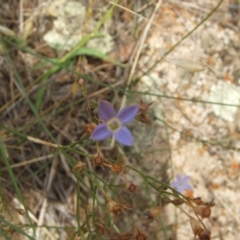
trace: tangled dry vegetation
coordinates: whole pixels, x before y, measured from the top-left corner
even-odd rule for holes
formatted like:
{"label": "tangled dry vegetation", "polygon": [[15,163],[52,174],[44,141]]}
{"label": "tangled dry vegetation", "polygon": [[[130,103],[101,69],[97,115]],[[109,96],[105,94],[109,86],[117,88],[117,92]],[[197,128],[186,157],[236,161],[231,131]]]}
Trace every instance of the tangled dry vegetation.
{"label": "tangled dry vegetation", "polygon": [[[98,1],[56,0],[46,1],[0,0],[0,207],[0,234],[3,239],[102,239],[110,240],[197,239],[202,240],[219,239],[236,240],[240,234],[239,181],[239,116],[240,44],[240,18],[239,1],[180,1],[176,0],[160,1]],[[133,148],[121,147],[107,140],[96,145],[88,137],[99,122],[97,111],[98,99],[105,99],[118,109],[130,104],[139,104],[140,109],[134,122],[129,125],[135,140]],[[191,176],[193,190],[179,194],[170,184],[177,172]],[[222,87],[224,93],[218,93]]]}

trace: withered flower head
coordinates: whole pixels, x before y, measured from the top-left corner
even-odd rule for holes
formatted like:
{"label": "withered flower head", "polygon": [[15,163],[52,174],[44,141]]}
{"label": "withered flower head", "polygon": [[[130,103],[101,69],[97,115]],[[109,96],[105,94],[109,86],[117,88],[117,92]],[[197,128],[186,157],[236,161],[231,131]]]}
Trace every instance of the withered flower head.
{"label": "withered flower head", "polygon": [[80,173],[81,172],[86,168],[86,163],[80,161],[76,163],[72,170],[74,172]]}
{"label": "withered flower head", "polygon": [[215,206],[214,200],[210,201],[212,202],[208,202],[204,203],[204,205],[212,207]]}
{"label": "withered flower head", "polygon": [[189,200],[193,202],[197,205],[199,205],[203,204],[203,202],[200,197],[196,197],[198,198],[193,198]]}
{"label": "withered flower head", "polygon": [[136,117],[135,117],[137,120],[146,124],[148,124],[150,121],[149,117],[147,116],[148,112],[148,109],[153,102],[149,103],[144,103],[142,100],[142,98],[140,101],[138,113]]}
{"label": "withered flower head", "polygon": [[158,190],[163,190],[164,191],[168,189],[168,187],[163,185],[162,185],[158,187]]}
{"label": "withered flower head", "polygon": [[123,166],[121,164],[117,163],[116,164],[112,164],[111,167],[112,172],[117,173],[118,173],[122,172],[123,168]]}
{"label": "withered flower head", "polygon": [[148,124],[150,123],[150,118],[148,116],[141,114],[139,115],[138,115],[134,118],[137,120],[143,123]]}
{"label": "withered flower head", "polygon": [[136,192],[137,188],[137,186],[135,184],[131,182],[127,188],[129,192],[133,193]]}
{"label": "withered flower head", "polygon": [[210,218],[211,214],[211,207],[215,205],[213,202],[208,202],[210,203],[205,203],[201,205],[195,206],[192,207],[195,213],[196,214],[203,218]]}
{"label": "withered flower head", "polygon": [[210,240],[211,238],[211,233],[208,229],[204,229],[200,235],[198,236],[199,238],[199,240]]}
{"label": "withered flower head", "polygon": [[96,124],[94,123],[90,123],[84,126],[81,127],[84,129],[84,133],[83,136],[90,135],[96,127]]}
{"label": "withered flower head", "polygon": [[124,167],[122,164],[118,163],[113,163],[115,164],[109,163],[105,163],[104,165],[110,168],[110,170],[114,173],[121,173],[123,171],[123,167]]}
{"label": "withered flower head", "polygon": [[150,210],[147,215],[149,221],[150,219],[151,221],[155,219],[160,213],[162,210],[162,206],[161,205],[155,208]]}
{"label": "withered flower head", "polygon": [[122,208],[120,204],[119,204],[115,201],[111,199],[108,199],[108,203],[109,211],[113,213],[113,214],[117,216],[121,212]]}
{"label": "withered flower head", "polygon": [[141,98],[139,106],[138,114],[142,114],[146,115],[148,113],[148,109],[152,104],[153,102],[148,103],[144,103]]}
{"label": "withered flower head", "polygon": [[200,236],[200,235],[204,230],[201,226],[199,221],[193,217],[189,216],[190,220],[191,227],[193,232],[195,236]]}
{"label": "withered flower head", "polygon": [[170,202],[176,206],[182,205],[182,204],[186,202],[182,199],[178,198],[178,199],[171,200]]}
{"label": "withered flower head", "polygon": [[97,151],[95,155],[94,156],[93,160],[95,165],[98,166],[102,166],[104,163],[104,156],[102,152],[98,149],[97,150]]}

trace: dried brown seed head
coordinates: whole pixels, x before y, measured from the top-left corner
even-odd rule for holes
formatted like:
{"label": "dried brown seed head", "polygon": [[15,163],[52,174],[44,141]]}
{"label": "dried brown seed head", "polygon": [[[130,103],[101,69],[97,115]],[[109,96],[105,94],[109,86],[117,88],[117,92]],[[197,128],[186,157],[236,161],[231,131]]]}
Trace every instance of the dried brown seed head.
{"label": "dried brown seed head", "polygon": [[97,151],[95,155],[94,156],[93,160],[95,165],[98,166],[102,166],[104,163],[104,156],[102,152],[98,149],[97,150]]}
{"label": "dried brown seed head", "polygon": [[199,221],[193,217],[189,216],[190,220],[191,227],[193,232],[195,236],[199,236],[203,231],[204,230],[201,226]]}
{"label": "dried brown seed head", "polygon": [[108,199],[108,203],[109,211],[113,213],[113,214],[117,216],[118,215],[119,215],[122,209],[122,207],[118,203],[111,199]]}
{"label": "dried brown seed head", "polygon": [[123,166],[121,164],[117,163],[115,164],[110,164],[111,171],[115,173],[121,173],[123,169]]}
{"label": "dried brown seed head", "polygon": [[136,192],[137,188],[137,186],[131,182],[128,187],[129,188],[127,188],[129,192],[133,193]]}
{"label": "dried brown seed head", "polygon": [[184,200],[179,198],[180,199],[175,199],[171,201],[170,202],[175,205],[178,206],[183,204],[184,203],[186,202]]}
{"label": "dried brown seed head", "polygon": [[142,100],[142,98],[139,105],[139,108],[137,116],[135,117],[136,119],[137,120],[146,124],[150,123],[150,120],[148,116],[147,117],[148,111],[148,109],[153,102],[149,103],[144,103]]}
{"label": "dried brown seed head", "polygon": [[163,190],[164,191],[168,189],[168,187],[163,185],[162,185],[158,187],[158,190]]}
{"label": "dried brown seed head", "polygon": [[94,123],[90,123],[88,124],[84,127],[85,129],[85,133],[87,134],[91,134],[96,127],[96,124]]}
{"label": "dried brown seed head", "polygon": [[148,108],[154,103],[152,102],[148,103],[144,103],[142,100],[142,98],[140,101],[138,114],[141,114],[146,115],[148,112]]}
{"label": "dried brown seed head", "polygon": [[203,204],[203,202],[200,197],[196,197],[198,198],[189,199],[197,205],[199,205]]}
{"label": "dried brown seed head", "polygon": [[199,205],[201,206],[197,206],[193,207],[194,212],[198,215],[203,218],[210,218],[211,212],[211,207],[209,206]]}
{"label": "dried brown seed head", "polygon": [[211,233],[208,229],[204,229],[200,235],[198,236],[199,238],[199,240],[210,240],[211,238]]}
{"label": "dried brown seed head", "polygon": [[208,202],[204,203],[204,205],[212,207],[216,205],[215,204],[213,200],[210,202]]}
{"label": "dried brown seed head", "polygon": [[150,210],[148,214],[148,218],[149,220],[153,220],[159,215],[162,210],[162,206],[161,205],[155,208]]}
{"label": "dried brown seed head", "polygon": [[74,172],[80,173],[81,172],[86,168],[86,163],[80,161],[76,163],[72,170]]}
{"label": "dried brown seed head", "polygon": [[135,119],[143,123],[148,124],[150,123],[150,121],[149,117],[143,114],[140,114],[136,116]]}

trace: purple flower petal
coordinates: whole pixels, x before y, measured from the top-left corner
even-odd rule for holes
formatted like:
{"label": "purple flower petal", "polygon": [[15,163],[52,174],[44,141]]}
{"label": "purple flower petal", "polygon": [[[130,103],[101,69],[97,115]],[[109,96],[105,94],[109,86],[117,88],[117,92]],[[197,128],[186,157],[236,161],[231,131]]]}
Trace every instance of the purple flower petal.
{"label": "purple flower petal", "polygon": [[192,190],[192,188],[187,182],[184,187],[185,187],[185,190]]}
{"label": "purple flower petal", "polygon": [[133,144],[133,140],[131,132],[125,127],[121,127],[120,130],[117,131],[113,133],[114,136],[117,141],[122,144],[128,146],[132,146]]}
{"label": "purple flower petal", "polygon": [[103,140],[106,139],[112,135],[112,132],[110,131],[105,123],[101,123],[103,124],[100,124],[95,128],[90,137],[91,139],[99,141],[99,140]]}
{"label": "purple flower petal", "polygon": [[131,105],[133,106],[129,106],[122,109],[117,115],[117,117],[121,120],[122,124],[126,124],[133,120],[138,112],[139,108],[139,105]]}
{"label": "purple flower petal", "polygon": [[[182,189],[177,182],[174,182],[170,185],[181,193],[183,193]],[[181,189],[180,190],[180,188],[181,188]]]}
{"label": "purple flower petal", "polygon": [[98,105],[98,110],[100,118],[105,122],[107,122],[107,121],[115,116],[116,116],[116,112],[115,111],[109,102],[103,100],[99,100]]}
{"label": "purple flower petal", "polygon": [[187,184],[190,178],[189,176],[186,176],[182,178],[180,177],[182,182],[185,184]]}
{"label": "purple flower petal", "polygon": [[[178,173],[176,177],[177,179],[176,183],[177,181],[179,184],[182,180],[182,178]],[[187,175],[185,178],[188,177]]]}

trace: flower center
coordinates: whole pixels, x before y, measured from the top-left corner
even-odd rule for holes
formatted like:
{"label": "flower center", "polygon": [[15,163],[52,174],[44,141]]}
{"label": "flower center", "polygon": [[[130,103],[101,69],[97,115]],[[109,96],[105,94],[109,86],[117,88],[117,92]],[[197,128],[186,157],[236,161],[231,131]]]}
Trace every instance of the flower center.
{"label": "flower center", "polygon": [[120,123],[119,119],[115,118],[113,118],[109,120],[107,124],[108,128],[112,131],[114,131],[118,130],[121,126],[121,121]]}

